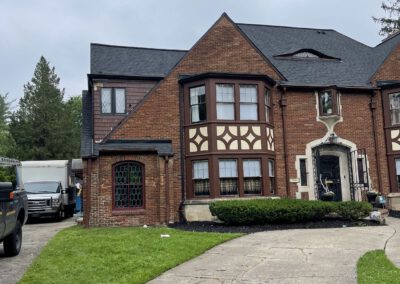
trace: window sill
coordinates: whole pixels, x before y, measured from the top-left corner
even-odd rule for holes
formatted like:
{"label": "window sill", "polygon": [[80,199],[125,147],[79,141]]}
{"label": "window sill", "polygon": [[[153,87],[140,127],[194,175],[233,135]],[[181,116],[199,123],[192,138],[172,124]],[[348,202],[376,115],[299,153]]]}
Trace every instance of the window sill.
{"label": "window sill", "polygon": [[131,209],[115,210],[115,208],[112,212],[113,217],[114,216],[125,215],[144,215],[145,213],[145,209],[141,208],[139,209]]}

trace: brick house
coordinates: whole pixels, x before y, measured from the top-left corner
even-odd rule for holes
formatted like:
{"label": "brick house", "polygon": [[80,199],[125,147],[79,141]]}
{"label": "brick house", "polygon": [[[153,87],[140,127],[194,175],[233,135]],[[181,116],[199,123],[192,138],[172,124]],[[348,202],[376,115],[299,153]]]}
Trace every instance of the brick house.
{"label": "brick house", "polygon": [[266,198],[280,196],[317,200],[328,190],[335,192],[335,200],[361,200],[366,191],[373,190],[386,193],[399,191],[400,153],[400,35],[394,35],[373,48],[365,45],[333,30],[285,27],[235,23],[224,13],[213,26],[188,51],[114,46],[91,44],[91,69],[88,78],[88,91],[83,91],[83,115],[82,156],[84,163],[84,225],[89,226],[128,226],[144,224],[162,224],[186,219],[190,221],[211,219],[208,207],[210,201],[223,198]]}

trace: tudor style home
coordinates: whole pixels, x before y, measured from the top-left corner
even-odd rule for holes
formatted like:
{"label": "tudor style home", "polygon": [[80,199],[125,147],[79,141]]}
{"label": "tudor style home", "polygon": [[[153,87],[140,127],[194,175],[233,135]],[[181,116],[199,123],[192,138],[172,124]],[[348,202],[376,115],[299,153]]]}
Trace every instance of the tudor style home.
{"label": "tudor style home", "polygon": [[209,220],[208,203],[218,199],[288,197],[314,200],[319,198],[327,191],[334,191],[336,200],[361,200],[369,189],[386,193],[399,191],[400,178],[400,36],[396,34],[374,47],[369,47],[334,30],[299,28],[235,23],[224,13],[190,50],[170,50],[91,44],[91,69],[88,78],[88,91],[83,92],[83,115],[82,156],[84,163],[84,225],[89,226],[124,226],[167,223],[182,220]]}

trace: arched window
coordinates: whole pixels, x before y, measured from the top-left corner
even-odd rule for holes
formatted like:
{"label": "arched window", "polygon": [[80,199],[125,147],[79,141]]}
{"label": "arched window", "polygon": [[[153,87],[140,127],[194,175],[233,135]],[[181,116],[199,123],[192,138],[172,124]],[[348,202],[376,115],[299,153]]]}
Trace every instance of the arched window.
{"label": "arched window", "polygon": [[129,161],[117,163],[113,167],[113,208],[116,209],[143,208],[144,206],[144,166],[137,162]]}

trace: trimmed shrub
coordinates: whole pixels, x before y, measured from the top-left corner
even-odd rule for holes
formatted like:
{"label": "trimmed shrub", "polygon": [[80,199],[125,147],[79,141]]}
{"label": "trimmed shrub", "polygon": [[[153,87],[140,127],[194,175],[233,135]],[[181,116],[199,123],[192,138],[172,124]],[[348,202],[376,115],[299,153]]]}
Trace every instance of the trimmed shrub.
{"label": "trimmed shrub", "polygon": [[321,220],[327,214],[331,212],[336,208],[333,202],[310,201],[291,199],[254,199],[252,200],[239,200],[217,201],[210,204],[210,210],[212,215],[216,216],[222,221],[228,224],[234,224],[238,225],[243,224],[255,224],[278,223],[296,223],[317,220]]}
{"label": "trimmed shrub", "polygon": [[336,202],[334,205],[334,212],[341,216],[343,219],[350,220],[357,220],[362,218],[367,217],[372,210],[372,205],[367,202],[347,201],[343,202]]}

